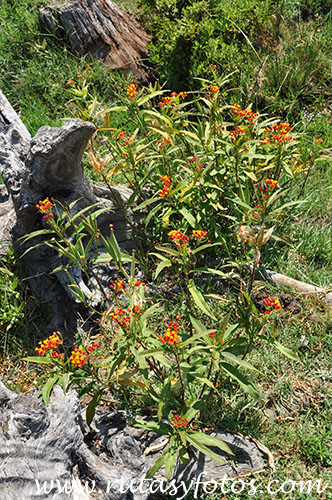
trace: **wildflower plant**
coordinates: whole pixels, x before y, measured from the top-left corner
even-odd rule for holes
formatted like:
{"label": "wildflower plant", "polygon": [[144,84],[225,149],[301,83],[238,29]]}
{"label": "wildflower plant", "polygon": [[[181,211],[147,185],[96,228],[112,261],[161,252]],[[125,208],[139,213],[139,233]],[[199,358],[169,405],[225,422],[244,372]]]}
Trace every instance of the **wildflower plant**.
{"label": "wildflower plant", "polygon": [[[63,349],[62,336],[56,333],[37,347],[39,356],[27,359],[44,363],[50,377],[43,390],[45,402],[55,382],[78,387],[81,395],[89,394],[91,399],[87,412],[87,420],[90,424],[97,406],[109,391],[113,403],[136,409],[144,413],[147,408],[155,408],[153,422],[137,417],[134,424],[168,436],[167,447],[150,471],[150,477],[165,463],[167,480],[179,461],[186,462],[189,457],[189,445],[219,461],[220,457],[211,446],[232,454],[227,445],[199,431],[200,415],[214,393],[218,395],[224,379],[233,379],[251,397],[259,398],[258,391],[243,372],[257,370],[244,358],[263,341],[272,344],[291,359],[298,360],[296,355],[278,343],[273,327],[273,317],[282,313],[282,306],[276,297],[266,298],[266,314],[259,315],[251,295],[256,271],[261,263],[263,246],[268,244],[278,231],[281,219],[280,215],[299,202],[289,198],[290,182],[301,182],[315,160],[296,168],[300,160],[299,137],[290,124],[258,114],[250,106],[230,105],[224,102],[222,89],[227,80],[220,80],[213,68],[214,82],[202,81],[202,91],[196,94],[168,92],[158,87],[143,89],[133,82],[127,89],[121,105],[95,105],[101,111],[96,115],[97,135],[90,143],[89,156],[92,170],[110,187],[116,176],[121,175],[133,190],[129,205],[135,203],[134,210],[143,215],[147,242],[139,238],[143,231],[133,225],[133,234],[146,253],[128,255],[121,251],[111,227],[107,237],[99,230],[97,220],[103,210],[95,206],[78,210],[75,203],[68,207],[50,198],[36,204],[46,227],[25,237],[25,244],[37,237],[61,256],[64,264],[54,271],[63,270],[67,273],[73,295],[94,313],[99,331],[97,342],[85,334],[69,354]],[[177,285],[182,314],[175,314],[176,307],[163,300],[149,298],[146,284],[135,277],[136,263],[143,269],[149,269],[148,278],[157,284],[167,277]],[[201,283],[201,276],[237,280],[238,297],[227,302],[227,313],[219,304],[225,299],[217,293],[208,293]],[[106,287],[100,282],[96,268],[101,262],[114,262],[118,275]],[[77,266],[85,276],[91,292],[91,297],[79,287],[71,273],[71,266]],[[98,307],[93,300],[93,293],[97,288],[100,300]],[[211,265],[216,254],[221,264]]]}

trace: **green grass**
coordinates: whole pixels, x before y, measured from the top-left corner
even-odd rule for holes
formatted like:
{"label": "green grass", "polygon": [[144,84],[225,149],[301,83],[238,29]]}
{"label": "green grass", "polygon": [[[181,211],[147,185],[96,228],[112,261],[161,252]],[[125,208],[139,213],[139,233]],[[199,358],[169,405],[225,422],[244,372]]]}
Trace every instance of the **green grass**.
{"label": "green grass", "polygon": [[19,114],[32,135],[43,125],[60,126],[64,119],[71,117],[68,108],[68,104],[72,97],[68,90],[67,81],[71,79],[78,83],[84,80],[89,84],[91,91],[105,100],[113,99],[121,88],[126,86],[127,78],[118,72],[110,70],[97,61],[91,61],[73,54],[67,50],[61,41],[56,39],[52,34],[39,32],[37,5],[41,4],[35,0],[25,0],[21,2],[12,2],[5,0],[0,4],[0,17],[2,24],[0,35],[0,87],[14,108]]}
{"label": "green grass", "polygon": [[[282,312],[282,318],[276,325],[278,340],[299,354],[303,363],[291,362],[266,343],[249,359],[261,372],[248,375],[258,388],[261,396],[259,401],[254,401],[243,395],[234,382],[226,380],[220,390],[223,395],[221,399],[214,399],[201,424],[205,426],[236,431],[255,437],[271,450],[276,460],[276,473],[268,470],[254,477],[264,490],[257,498],[267,499],[266,487],[269,481],[320,479],[331,486],[322,496],[280,493],[273,498],[295,500],[320,498],[331,499],[332,467],[331,457],[332,421],[331,381],[332,323],[331,311],[314,297],[293,294],[301,309],[297,314]],[[73,78],[77,84],[85,79],[91,90],[101,101],[119,102],[119,89],[126,87],[127,77],[110,71],[99,63],[85,60],[69,53],[53,36],[39,33],[36,8],[38,0],[2,1],[0,7],[0,86],[33,135],[41,125],[59,126],[70,113],[68,106],[71,97],[66,82]],[[276,114],[294,119],[311,139],[320,134],[325,148],[332,146],[331,92],[331,57],[332,23],[328,16],[323,23],[322,11],[326,17],[326,1],[284,2],[278,34],[278,43],[265,48],[267,58],[254,89],[251,71],[258,68],[251,60],[238,73],[237,83],[243,102],[251,95],[253,102]],[[263,252],[263,261],[268,267],[295,278],[328,288],[332,285],[332,222],[332,170],[330,161],[321,163],[321,169],[311,173],[303,194],[304,204],[290,211],[284,225],[284,236],[288,244],[276,243]],[[15,257],[11,253],[0,269],[0,345],[2,353],[2,370],[6,383],[19,390],[27,390],[33,386],[33,376],[17,359],[33,347],[33,339],[29,335],[31,324],[41,336],[47,318],[39,308],[34,316],[29,305],[32,300],[22,282],[22,277],[15,264]],[[237,46],[225,46],[223,55],[229,62],[243,61],[243,54],[238,57]],[[305,8],[317,16],[307,22],[301,21]],[[248,492],[240,495],[230,494],[227,499],[250,500]],[[221,500],[221,494],[208,495],[200,493],[200,499]],[[277,297],[282,290],[276,287],[267,287]],[[197,72],[207,61],[199,60]],[[296,192],[301,192],[301,185],[291,187]],[[162,67],[163,74],[167,74],[167,67]],[[210,53],[216,48],[211,46]],[[178,308],[181,315],[181,303]]]}

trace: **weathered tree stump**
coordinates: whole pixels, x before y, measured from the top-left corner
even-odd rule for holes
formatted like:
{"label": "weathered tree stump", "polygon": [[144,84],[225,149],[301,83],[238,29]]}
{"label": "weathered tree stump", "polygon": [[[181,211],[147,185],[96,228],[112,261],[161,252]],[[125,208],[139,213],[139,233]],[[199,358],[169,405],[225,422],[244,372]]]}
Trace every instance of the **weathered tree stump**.
{"label": "weathered tree stump", "polygon": [[101,60],[111,68],[130,69],[144,77],[144,71],[141,66],[141,60],[147,56],[147,44],[151,38],[133,17],[122,10],[110,0],[70,0],[65,3],[57,1],[48,7],[39,9],[41,25],[60,38],[64,39],[70,47],[81,55],[88,54]]}
{"label": "weathered tree stump", "polygon": [[[113,225],[115,234],[123,250],[129,250],[134,247],[128,220],[130,212],[124,208],[132,191],[125,187],[114,187],[112,191],[93,184],[84,176],[82,158],[85,147],[96,129],[93,124],[74,119],[68,121],[60,128],[43,126],[33,138],[0,90],[0,171],[7,190],[7,196],[2,188],[2,199],[5,204],[0,206],[0,220],[3,231],[3,254],[10,239],[22,255],[33,242],[22,245],[20,238],[47,225],[36,208],[36,204],[47,197],[52,198],[66,205],[78,200],[74,208],[74,213],[97,202],[107,211],[99,219],[101,229],[109,233],[109,224]],[[51,275],[53,270],[64,263],[53,250],[43,245],[24,255],[22,259],[23,269],[29,280],[29,284],[33,294],[41,303],[45,302],[51,306],[54,315],[53,320],[49,326],[50,330],[75,330],[75,312],[77,305],[69,287],[70,281],[63,271]],[[95,291],[88,288],[79,269],[71,267],[71,274],[86,296],[97,295]],[[35,245],[40,240],[33,240]]]}
{"label": "weathered tree stump", "polygon": [[[154,495],[150,495],[152,482],[145,479],[145,475],[161,453],[167,442],[159,447],[155,444],[166,438],[129,425],[127,413],[123,412],[98,412],[92,425],[95,432],[91,435],[84,422],[81,408],[76,392],[71,390],[65,395],[59,386],[55,386],[47,408],[35,394],[17,394],[7,389],[0,380],[0,484],[1,500],[57,500],[72,499],[143,500],[159,496],[163,498],[166,485],[163,468],[155,476],[153,486]],[[225,441],[236,453],[236,462],[227,463],[227,457],[218,449],[213,450],[226,460],[224,466],[200,453],[190,452],[190,462],[178,468],[173,478],[180,498],[184,493],[183,484],[194,490],[196,481],[205,482],[214,481],[220,483],[225,478],[233,478],[241,474],[261,471],[266,465],[263,455],[254,441],[236,434],[216,432],[214,436]]]}

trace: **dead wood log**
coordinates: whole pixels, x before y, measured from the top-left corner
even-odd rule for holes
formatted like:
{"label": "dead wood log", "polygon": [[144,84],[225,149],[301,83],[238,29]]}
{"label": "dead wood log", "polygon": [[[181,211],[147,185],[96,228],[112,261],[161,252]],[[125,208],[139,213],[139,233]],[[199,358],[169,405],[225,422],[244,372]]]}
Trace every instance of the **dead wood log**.
{"label": "dead wood log", "polygon": [[[65,395],[59,386],[55,386],[47,408],[35,394],[17,394],[7,389],[0,379],[0,484],[1,500],[64,500],[65,498],[79,500],[94,499],[105,500],[143,500],[150,498],[149,481],[144,479],[147,472],[162,452],[167,442],[160,446],[155,445],[165,438],[129,425],[126,412],[98,412],[92,424],[94,435],[84,424],[81,407],[76,392],[71,390]],[[225,441],[236,452],[236,461],[227,462],[227,456],[219,449],[215,450],[227,463],[221,464],[200,453],[190,452],[190,462],[179,467],[174,477],[179,492],[177,497],[183,496],[181,480],[188,486],[199,478],[200,481],[220,481],[224,478],[231,478],[242,474],[260,471],[267,465],[263,455],[267,453],[259,443],[238,434],[216,432],[211,435]],[[161,469],[155,476],[153,499],[159,494],[161,498],[166,498],[161,489],[165,487],[165,470]]]}
{"label": "dead wood log", "polygon": [[[78,200],[74,208],[74,213],[97,202],[107,211],[98,220],[103,231],[109,234],[109,225],[113,224],[114,232],[123,250],[129,250],[134,247],[128,220],[130,212],[124,213],[124,207],[131,193],[127,188],[116,187],[110,192],[101,191],[100,186],[94,186],[84,175],[82,157],[85,148],[95,129],[93,124],[74,119],[68,121],[60,128],[44,126],[32,137],[5,97],[0,90],[0,171],[7,190],[7,198],[4,192],[1,200],[6,204],[0,206],[1,225],[4,232],[4,249],[11,238],[19,253],[23,254],[29,247],[42,239],[30,241],[22,246],[20,238],[36,230],[46,227],[46,223],[36,209],[36,204],[47,197],[52,198],[66,205]],[[22,261],[24,271],[29,280],[29,284],[32,292],[40,302],[45,302],[52,306],[54,317],[48,329],[67,331],[75,329],[75,300],[69,288],[70,281],[63,270],[53,275],[52,271],[64,263],[53,250],[43,245],[23,256]],[[71,274],[85,295],[98,301],[99,295],[85,283],[79,268],[71,268]],[[112,278],[111,266],[100,266],[101,277],[107,285]]]}
{"label": "dead wood log", "polygon": [[304,295],[315,296],[321,301],[325,301],[327,305],[332,305],[332,291],[327,290],[289,277],[280,273],[269,270],[262,268],[256,269],[255,276],[256,279],[271,282],[280,286],[286,287],[290,287],[300,293]]}
{"label": "dead wood log", "polygon": [[[111,68],[128,68],[138,73],[141,59],[146,57],[147,51],[147,44],[151,38],[133,17],[122,10],[110,0],[70,0],[65,3],[59,2],[54,3],[46,8],[39,8],[40,22],[47,30],[64,39],[70,47],[81,55],[88,54],[101,60]],[[141,67],[140,72],[142,77],[145,73]]]}

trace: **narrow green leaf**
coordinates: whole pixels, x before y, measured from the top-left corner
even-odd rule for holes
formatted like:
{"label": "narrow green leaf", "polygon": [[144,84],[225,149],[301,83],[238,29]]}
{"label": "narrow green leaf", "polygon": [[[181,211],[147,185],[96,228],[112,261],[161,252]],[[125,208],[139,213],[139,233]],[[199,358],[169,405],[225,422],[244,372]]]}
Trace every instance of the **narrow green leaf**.
{"label": "narrow green leaf", "polygon": [[259,396],[258,392],[256,390],[253,386],[244,375],[243,375],[233,366],[227,363],[223,362],[219,363],[224,370],[224,371],[234,379],[236,380],[246,393],[247,393],[253,397],[258,398]]}
{"label": "narrow green leaf", "polygon": [[168,447],[167,447],[163,454],[158,458],[154,464],[150,469],[146,475],[146,479],[151,479],[154,475],[164,464],[167,458],[168,454]]}
{"label": "narrow green leaf", "polygon": [[200,432],[194,431],[190,431],[186,434],[188,435],[189,433],[190,437],[193,437],[198,442],[207,446],[212,446],[217,447],[228,454],[233,455],[235,455],[234,454],[228,445],[224,442],[208,434],[207,434]]}
{"label": "narrow green leaf", "polygon": [[41,393],[42,391],[42,394],[43,400],[46,406],[48,406],[50,393],[53,387],[56,383],[60,376],[60,374],[56,374],[56,375],[49,379],[43,387]]}
{"label": "narrow green leaf", "polygon": [[278,341],[274,340],[273,343],[278,350],[283,354],[290,359],[301,363],[301,361],[300,359],[293,351],[279,343]]}
{"label": "narrow green leaf", "polygon": [[187,432],[187,438],[190,443],[201,452],[206,455],[209,456],[213,459],[222,464],[226,464],[226,461],[203,444],[199,442],[193,437],[189,436]]}
{"label": "narrow green leaf", "polygon": [[170,267],[172,264],[170,260],[168,259],[166,259],[159,263],[155,271],[154,278],[155,279],[157,278],[161,271],[162,272],[166,267]]}
{"label": "narrow green leaf", "polygon": [[35,363],[46,364],[52,364],[53,362],[50,358],[37,356],[32,356],[28,357],[22,358],[22,361],[26,361]]}
{"label": "narrow green leaf", "polygon": [[190,322],[191,322],[193,326],[199,333],[204,334],[209,332],[209,331],[203,324],[200,320],[191,315],[189,315]]}
{"label": "narrow green leaf", "polygon": [[172,474],[174,467],[175,466],[178,453],[178,449],[175,442],[176,437],[173,435],[170,440],[168,447],[169,452],[168,453],[166,460],[165,473],[167,482],[169,480]]}
{"label": "narrow green leaf", "polygon": [[230,352],[227,351],[227,350],[220,352],[221,356],[222,356],[229,361],[232,361],[238,365],[243,367],[247,369],[256,371],[260,373],[262,373],[257,369],[253,366],[240,358],[239,358]]}
{"label": "narrow green leaf", "polygon": [[104,392],[104,389],[99,389],[95,394],[91,401],[90,401],[86,410],[86,422],[89,427],[94,417],[96,409]]}
{"label": "narrow green leaf", "polygon": [[197,223],[195,217],[189,212],[187,208],[184,207],[180,209],[180,212],[191,226],[193,227],[191,228],[195,228]]}
{"label": "narrow green leaf", "polygon": [[193,281],[194,280],[191,280],[188,287],[190,293],[195,303],[199,308],[203,312],[210,317],[214,319],[216,319],[214,315],[212,313],[202,294],[196,287]]}

